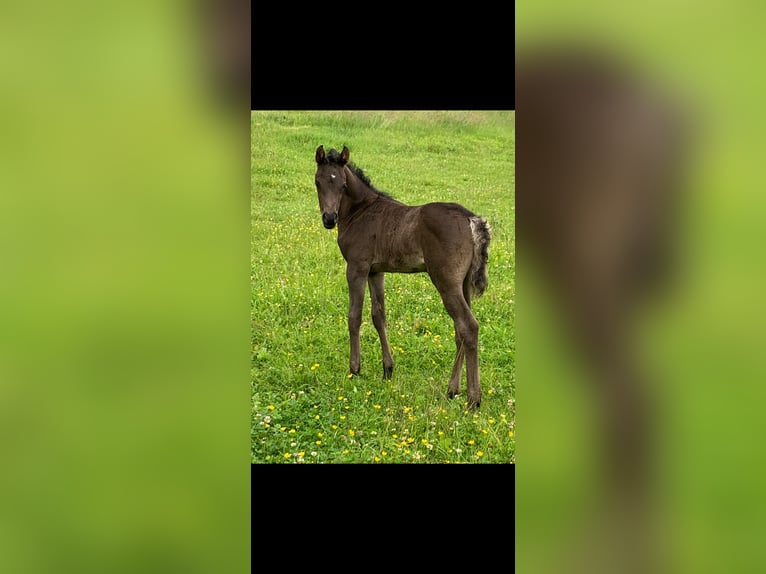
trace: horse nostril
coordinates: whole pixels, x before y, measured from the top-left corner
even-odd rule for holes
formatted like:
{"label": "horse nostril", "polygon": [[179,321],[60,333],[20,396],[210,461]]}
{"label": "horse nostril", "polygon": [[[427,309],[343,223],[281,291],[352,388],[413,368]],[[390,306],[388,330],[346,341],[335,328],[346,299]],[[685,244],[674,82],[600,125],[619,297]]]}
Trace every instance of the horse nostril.
{"label": "horse nostril", "polygon": [[337,213],[323,213],[322,216],[323,225],[328,229],[332,229],[336,225],[337,219]]}

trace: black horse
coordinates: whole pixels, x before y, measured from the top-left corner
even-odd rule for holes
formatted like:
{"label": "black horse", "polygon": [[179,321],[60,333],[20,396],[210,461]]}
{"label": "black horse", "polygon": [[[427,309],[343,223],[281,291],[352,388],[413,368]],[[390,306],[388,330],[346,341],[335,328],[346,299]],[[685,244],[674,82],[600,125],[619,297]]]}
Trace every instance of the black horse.
{"label": "black horse", "polygon": [[384,379],[391,377],[394,365],[387,338],[384,299],[384,272],[408,273],[427,272],[440,294],[445,307],[455,324],[456,355],[448,388],[448,395],[451,399],[459,393],[461,372],[464,358],[466,362],[468,403],[471,408],[479,407],[481,399],[478,360],[478,324],[471,310],[471,298],[480,296],[487,287],[487,265],[490,230],[487,221],[457,203],[433,203],[417,206],[408,206],[375,189],[362,171],[349,162],[349,150],[345,146],[340,154],[333,148],[326,154],[322,145],[316,151],[317,172],[315,178],[323,224],[328,230],[338,224],[338,244],[347,264],[346,272],[349,291],[348,325],[350,337],[350,370],[353,375],[360,373],[360,329],[365,283],[369,285],[373,322],[381,341]]}

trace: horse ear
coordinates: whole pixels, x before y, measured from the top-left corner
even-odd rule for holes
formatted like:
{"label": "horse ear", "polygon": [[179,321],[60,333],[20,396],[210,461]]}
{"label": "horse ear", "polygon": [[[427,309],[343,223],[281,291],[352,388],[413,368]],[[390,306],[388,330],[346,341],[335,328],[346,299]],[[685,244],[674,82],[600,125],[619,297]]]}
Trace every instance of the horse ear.
{"label": "horse ear", "polygon": [[317,148],[315,158],[317,164],[322,164],[325,160],[325,152],[322,144]]}
{"label": "horse ear", "polygon": [[344,164],[348,162],[349,158],[349,151],[348,149],[345,145],[341,153],[341,158]]}

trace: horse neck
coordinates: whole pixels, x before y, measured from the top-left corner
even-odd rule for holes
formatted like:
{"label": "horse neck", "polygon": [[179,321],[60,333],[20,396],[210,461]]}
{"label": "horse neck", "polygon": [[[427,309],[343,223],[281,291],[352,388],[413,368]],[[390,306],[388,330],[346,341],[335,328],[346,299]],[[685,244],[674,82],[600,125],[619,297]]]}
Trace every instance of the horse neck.
{"label": "horse neck", "polygon": [[367,200],[376,198],[378,194],[354,174],[352,170],[347,166],[344,167],[346,179],[346,192],[343,199],[348,201],[350,207],[364,202]]}

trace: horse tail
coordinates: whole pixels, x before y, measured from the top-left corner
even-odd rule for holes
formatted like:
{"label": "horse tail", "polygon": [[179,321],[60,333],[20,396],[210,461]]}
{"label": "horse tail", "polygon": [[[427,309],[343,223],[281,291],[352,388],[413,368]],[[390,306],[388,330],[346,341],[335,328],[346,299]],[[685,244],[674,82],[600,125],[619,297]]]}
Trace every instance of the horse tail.
{"label": "horse tail", "polygon": [[473,246],[473,253],[470,272],[470,281],[471,293],[476,297],[481,296],[487,288],[488,282],[487,266],[488,256],[488,249],[491,237],[490,227],[488,223],[483,217],[475,216],[471,216],[469,220],[472,234]]}

